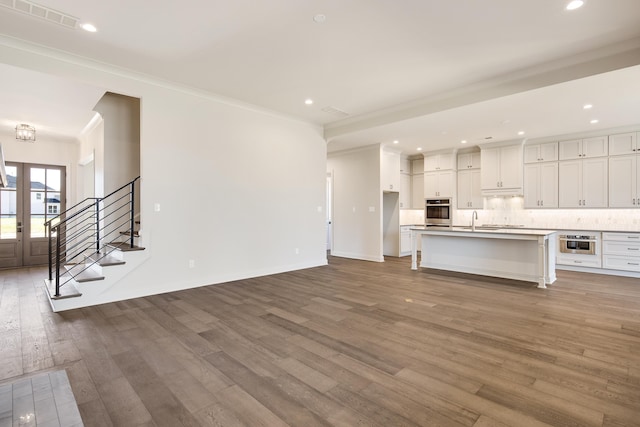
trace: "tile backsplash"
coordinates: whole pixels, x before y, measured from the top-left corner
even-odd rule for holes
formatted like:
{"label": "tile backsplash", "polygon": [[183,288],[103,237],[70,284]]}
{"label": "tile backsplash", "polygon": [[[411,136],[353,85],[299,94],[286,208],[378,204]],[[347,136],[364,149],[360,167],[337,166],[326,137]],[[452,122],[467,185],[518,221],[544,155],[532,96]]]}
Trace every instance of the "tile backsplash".
{"label": "tile backsplash", "polygon": [[[497,198],[486,198],[484,202],[484,209],[477,209],[478,215],[477,224],[521,225],[527,228],[565,229],[640,231],[640,210],[636,209],[524,209],[523,197]],[[400,216],[401,224],[424,224],[424,210],[400,210]],[[472,210],[453,210],[453,225],[471,225]]]}

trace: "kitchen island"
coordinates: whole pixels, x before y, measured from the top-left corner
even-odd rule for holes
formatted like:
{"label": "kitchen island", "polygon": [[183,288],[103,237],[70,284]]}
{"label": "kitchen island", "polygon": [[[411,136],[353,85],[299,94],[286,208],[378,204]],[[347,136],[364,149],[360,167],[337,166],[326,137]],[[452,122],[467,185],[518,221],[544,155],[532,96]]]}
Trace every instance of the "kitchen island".
{"label": "kitchen island", "polygon": [[555,269],[556,242],[555,231],[523,229],[473,229],[466,227],[415,227],[411,229],[412,235],[411,266],[412,270],[418,270],[417,254],[418,244],[421,248],[420,267],[483,275],[511,279],[535,282],[539,288],[544,288],[556,280]]}

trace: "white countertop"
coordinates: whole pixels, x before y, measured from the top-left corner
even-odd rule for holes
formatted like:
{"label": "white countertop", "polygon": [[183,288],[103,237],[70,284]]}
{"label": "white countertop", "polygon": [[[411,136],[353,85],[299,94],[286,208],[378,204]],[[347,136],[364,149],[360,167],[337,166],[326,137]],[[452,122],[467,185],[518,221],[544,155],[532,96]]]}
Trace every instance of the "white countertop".
{"label": "white countertop", "polygon": [[555,230],[525,229],[521,228],[483,229],[479,227],[474,231],[469,227],[454,227],[450,228],[444,227],[436,227],[414,226],[411,230],[431,233],[436,234],[457,234],[461,233],[470,235],[487,234],[514,235],[541,236],[549,236],[556,232]]}
{"label": "white countertop", "polygon": [[[558,231],[573,231],[577,232],[581,231],[588,232],[602,232],[625,233],[640,233],[640,229],[615,229],[603,227],[597,228],[588,227],[576,228],[575,226],[561,227],[556,228],[552,229],[538,228],[531,228],[520,226],[512,226],[508,225],[500,230],[511,229],[518,229],[522,230],[533,229],[537,230]],[[401,227],[412,227],[419,228],[424,226],[421,224],[402,224]],[[471,227],[466,225],[454,225],[453,228],[460,228]]]}

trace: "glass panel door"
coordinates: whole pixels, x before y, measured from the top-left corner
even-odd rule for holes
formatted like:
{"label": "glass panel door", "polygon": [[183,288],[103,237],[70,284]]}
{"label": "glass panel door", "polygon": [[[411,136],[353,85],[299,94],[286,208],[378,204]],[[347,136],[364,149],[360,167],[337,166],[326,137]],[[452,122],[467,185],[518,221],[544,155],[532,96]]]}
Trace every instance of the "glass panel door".
{"label": "glass panel door", "polygon": [[48,220],[58,216],[65,208],[65,170],[64,166],[35,165],[19,163],[7,162],[6,167],[8,186],[0,189],[0,268],[48,264],[48,241],[44,224]]}
{"label": "glass panel door", "polygon": [[46,264],[48,260],[48,242],[45,227],[45,222],[59,215],[64,209],[64,174],[65,168],[60,166],[24,164],[25,180],[30,183],[29,189],[24,191],[24,211],[29,213],[29,218],[25,218],[23,234],[23,265],[33,265]]}
{"label": "glass panel door", "polygon": [[0,268],[15,267],[22,266],[22,190],[21,186],[22,180],[22,165],[6,162],[7,187],[0,189]]}

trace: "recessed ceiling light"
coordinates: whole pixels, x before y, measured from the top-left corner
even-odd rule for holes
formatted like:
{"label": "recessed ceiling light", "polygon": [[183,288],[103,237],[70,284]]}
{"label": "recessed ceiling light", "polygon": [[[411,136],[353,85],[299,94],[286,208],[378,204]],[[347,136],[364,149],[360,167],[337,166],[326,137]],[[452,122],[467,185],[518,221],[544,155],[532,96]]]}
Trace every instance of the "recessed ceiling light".
{"label": "recessed ceiling light", "polygon": [[462,140],[460,141],[462,144],[466,144],[467,142],[467,140]]}
{"label": "recessed ceiling light", "polygon": [[599,122],[599,120],[597,119],[593,119],[589,122],[592,124],[595,124]]}
{"label": "recessed ceiling light", "polygon": [[419,147],[418,146],[417,151],[422,151],[422,149],[423,148]]}
{"label": "recessed ceiling light", "polygon": [[303,102],[307,105],[311,105],[313,104],[313,100],[311,99],[307,99]]}
{"label": "recessed ceiling light", "polygon": [[326,16],[323,14],[316,14],[313,18],[314,22],[319,23],[324,23],[326,20]]}
{"label": "recessed ceiling light", "polygon": [[97,29],[93,24],[89,23],[85,23],[81,25],[81,27],[82,29],[89,32],[96,32],[97,30]]}
{"label": "recessed ceiling light", "polygon": [[518,135],[523,135],[526,133],[524,131],[520,131],[519,130]]}
{"label": "recessed ceiling light", "polygon": [[590,109],[594,106],[591,104],[585,104],[583,107],[583,109]]}
{"label": "recessed ceiling light", "polygon": [[584,5],[584,1],[582,0],[573,0],[569,2],[566,7],[566,10],[574,10],[579,8]]}
{"label": "recessed ceiling light", "polygon": [[394,140],[393,143],[393,144],[397,144],[400,142],[398,140]]}

